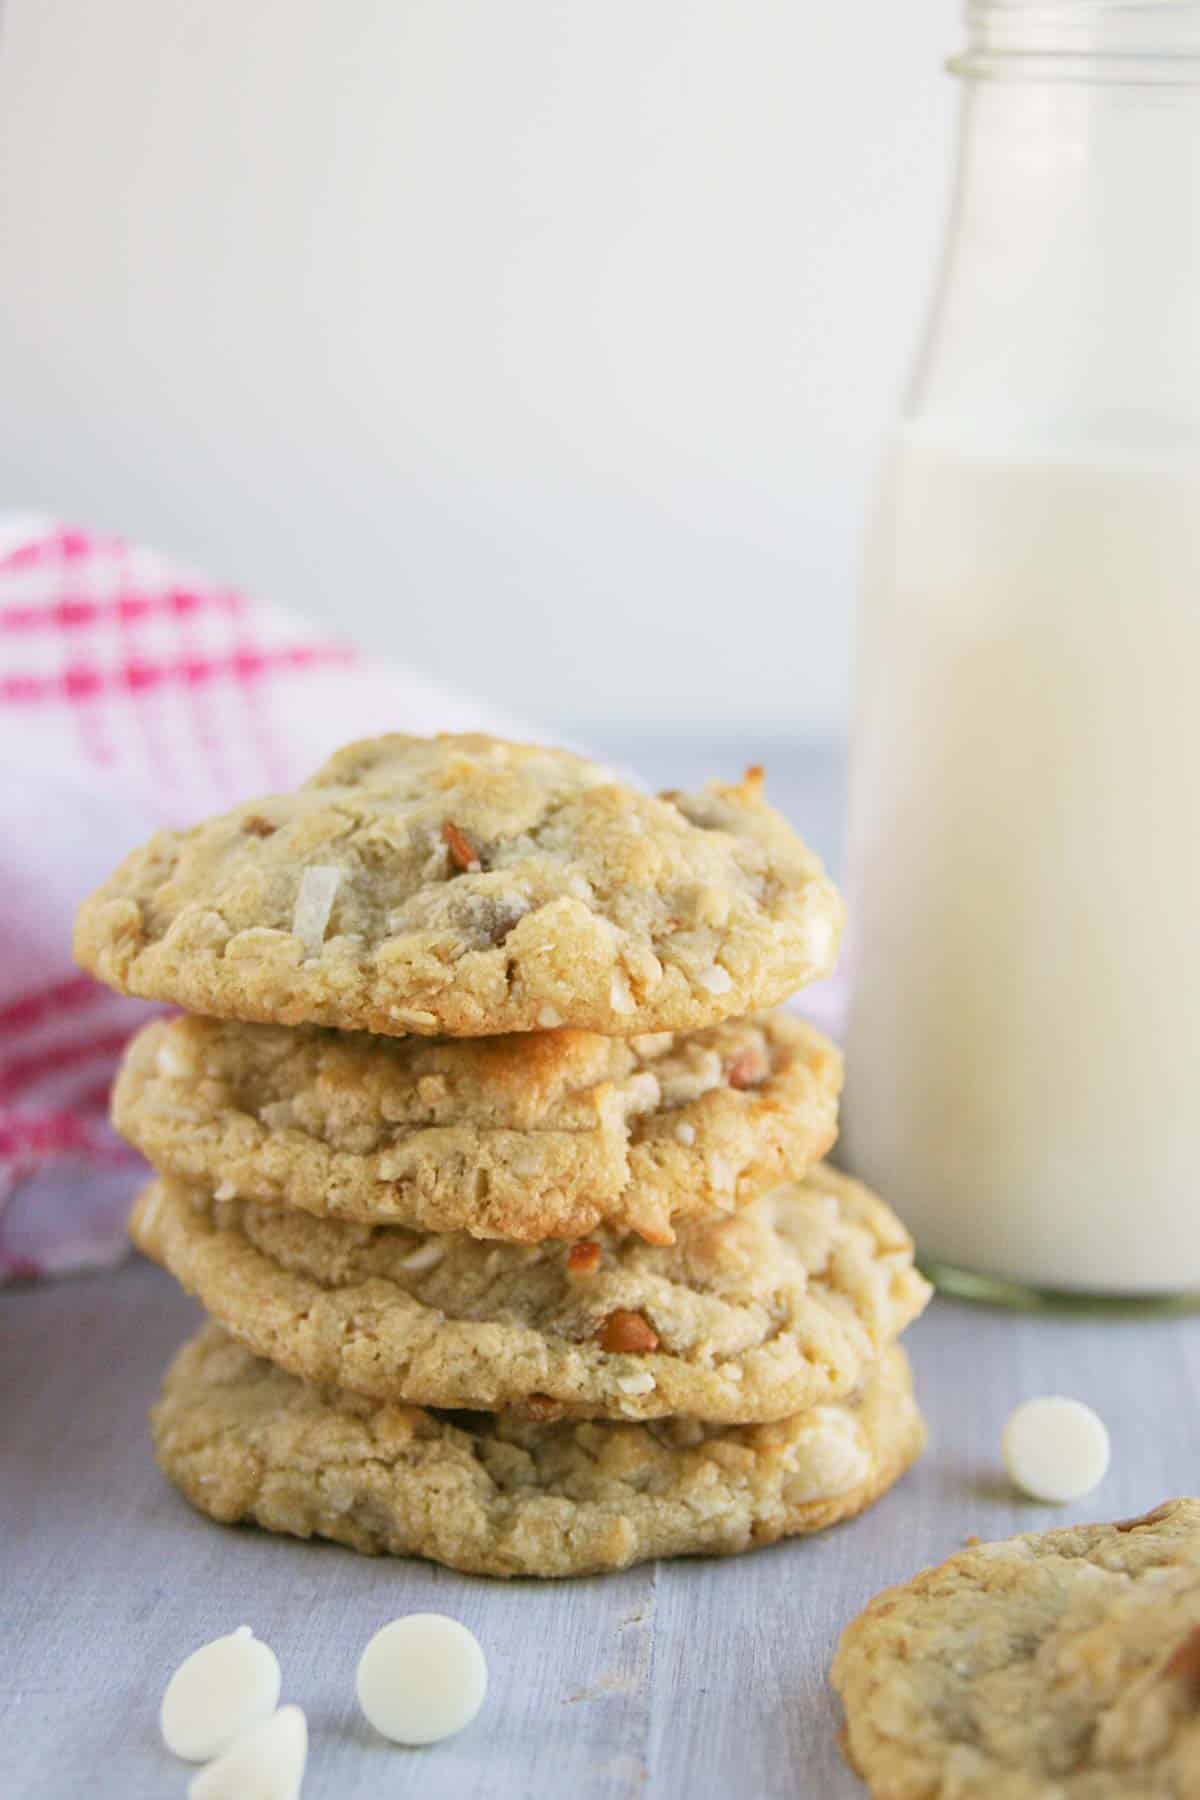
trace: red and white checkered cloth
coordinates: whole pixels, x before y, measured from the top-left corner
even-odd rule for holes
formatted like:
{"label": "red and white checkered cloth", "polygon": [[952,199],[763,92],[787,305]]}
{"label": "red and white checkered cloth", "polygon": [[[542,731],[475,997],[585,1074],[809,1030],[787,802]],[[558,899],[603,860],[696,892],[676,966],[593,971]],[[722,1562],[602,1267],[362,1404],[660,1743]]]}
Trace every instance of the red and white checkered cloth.
{"label": "red and white checkered cloth", "polygon": [[69,941],[75,907],[128,850],[161,825],[184,825],[261,791],[294,784],[343,741],[385,730],[485,729],[522,737],[529,729],[407,670],[363,661],[353,649],[284,612],[198,578],[143,546],[42,522],[0,522],[0,1282],[112,1263],[125,1252],[124,1215],[144,1167],[107,1124],[107,1095],[117,1058],[128,1035],[153,1009],[111,994],[72,966]]}

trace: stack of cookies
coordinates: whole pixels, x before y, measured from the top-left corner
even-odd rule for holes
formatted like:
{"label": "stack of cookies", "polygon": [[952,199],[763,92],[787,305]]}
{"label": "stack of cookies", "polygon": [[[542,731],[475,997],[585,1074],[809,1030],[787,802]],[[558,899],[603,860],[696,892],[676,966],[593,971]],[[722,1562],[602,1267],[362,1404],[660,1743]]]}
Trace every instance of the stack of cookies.
{"label": "stack of cookies", "polygon": [[297,792],[263,799],[137,850],[81,910],[75,944],[81,963],[121,991],[182,1004],[192,1015],[153,1022],[132,1042],[114,1094],[116,1123],[160,1173],[133,1210],[134,1241],[200,1299],[211,1319],[172,1364],[153,1420],[165,1473],[207,1514],[496,1575],[564,1575],[618,1567],[649,1556],[740,1550],[853,1515],[889,1486],[918,1454],[924,1433],[897,1337],[927,1300],[906,1233],[879,1199],[819,1161],[835,1139],[841,1063],[834,1048],[795,1016],[770,1009],[833,965],[841,904],[819,863],[763,799],[761,772],[690,795],[647,796],[575,755],[474,736],[391,737],[348,746]]}

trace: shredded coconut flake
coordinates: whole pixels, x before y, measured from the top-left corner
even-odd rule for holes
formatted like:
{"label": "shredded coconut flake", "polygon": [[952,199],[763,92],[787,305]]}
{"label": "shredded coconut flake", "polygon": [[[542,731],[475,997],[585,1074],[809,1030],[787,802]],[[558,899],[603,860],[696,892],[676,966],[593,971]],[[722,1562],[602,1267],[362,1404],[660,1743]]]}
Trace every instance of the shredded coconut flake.
{"label": "shredded coconut flake", "polygon": [[690,1146],[695,1142],[696,1134],[694,1126],[686,1122],[681,1122],[675,1126],[675,1137],[682,1144]]}
{"label": "shredded coconut flake", "polygon": [[304,869],[301,876],[292,923],[292,933],[300,939],[309,955],[318,955],[323,943],[335,897],[341,878],[341,871],[334,866],[318,865]]}
{"label": "shredded coconut flake", "polygon": [[814,914],[807,922],[809,952],[815,967],[825,969],[830,957],[834,940],[834,926],[829,918],[820,914]]}
{"label": "shredded coconut flake", "polygon": [[151,1190],[151,1196],[143,1205],[140,1217],[140,1226],[142,1231],[147,1234],[151,1232],[161,1209],[162,1200],[161,1195],[157,1190]]}
{"label": "shredded coconut flake", "polygon": [[214,1190],[214,1199],[219,1202],[234,1200],[238,1196],[235,1184],[229,1180],[223,1180]]}
{"label": "shredded coconut flake", "polygon": [[621,1377],[616,1384],[623,1394],[634,1396],[647,1394],[654,1390],[656,1383],[654,1376],[648,1371],[643,1370]]}
{"label": "shredded coconut flake", "polygon": [[614,1011],[621,1013],[633,1013],[636,1005],[628,980],[623,970],[618,968],[612,975],[610,993],[611,1004]]}
{"label": "shredded coconut flake", "polygon": [[696,976],[697,984],[713,994],[722,994],[731,990],[733,983],[727,970],[719,964],[715,964],[710,968],[702,970]]}
{"label": "shredded coconut flake", "polygon": [[425,1272],[434,1268],[442,1261],[445,1255],[445,1248],[439,1241],[430,1241],[419,1245],[402,1260],[402,1267],[411,1272]]}
{"label": "shredded coconut flake", "polygon": [[734,1169],[727,1159],[714,1154],[708,1158],[708,1172],[711,1185],[717,1192],[733,1190],[734,1182]]}

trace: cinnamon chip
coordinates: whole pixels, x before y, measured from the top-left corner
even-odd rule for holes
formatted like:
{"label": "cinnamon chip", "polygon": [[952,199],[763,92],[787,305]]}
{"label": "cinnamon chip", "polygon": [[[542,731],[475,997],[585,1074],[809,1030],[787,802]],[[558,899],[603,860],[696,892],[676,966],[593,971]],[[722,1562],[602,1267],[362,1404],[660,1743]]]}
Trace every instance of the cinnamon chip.
{"label": "cinnamon chip", "polygon": [[615,1309],[603,1322],[596,1335],[602,1349],[611,1353],[644,1353],[653,1351],[658,1347],[659,1339],[651,1324],[641,1313],[627,1309]]}
{"label": "cinnamon chip", "polygon": [[757,1049],[748,1049],[738,1056],[729,1069],[728,1078],[729,1086],[740,1091],[761,1085],[766,1078],[769,1071],[765,1056]]}
{"label": "cinnamon chip", "polygon": [[599,1244],[591,1241],[582,1241],[572,1245],[567,1255],[567,1270],[569,1275],[584,1276],[594,1274],[600,1264],[601,1252]]}
{"label": "cinnamon chip", "polygon": [[549,1396],[536,1393],[527,1396],[524,1405],[524,1410],[531,1419],[539,1423],[553,1422],[563,1416],[564,1409],[562,1405]]}
{"label": "cinnamon chip", "polygon": [[262,838],[275,834],[277,827],[268,820],[260,815],[252,815],[243,820],[242,827],[243,832]]}
{"label": "cinnamon chip", "polygon": [[450,820],[443,822],[441,834],[453,866],[462,872],[477,871],[482,867],[478,850],[467,835]]}
{"label": "cinnamon chip", "polygon": [[1115,1522],[1115,1529],[1120,1532],[1125,1533],[1147,1525],[1156,1524],[1166,1517],[1171,1505],[1169,1501],[1163,1503],[1144,1514]]}
{"label": "cinnamon chip", "polygon": [[1195,1626],[1175,1648],[1164,1667],[1164,1673],[1167,1678],[1177,1680],[1187,1688],[1194,1701],[1200,1702],[1200,1626]]}

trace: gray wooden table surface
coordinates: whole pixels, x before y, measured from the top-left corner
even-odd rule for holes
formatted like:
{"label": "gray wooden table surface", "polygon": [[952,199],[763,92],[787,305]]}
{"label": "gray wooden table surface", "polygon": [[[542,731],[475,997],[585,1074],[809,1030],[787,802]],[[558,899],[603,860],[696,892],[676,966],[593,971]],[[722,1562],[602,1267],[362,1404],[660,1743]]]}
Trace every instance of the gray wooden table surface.
{"label": "gray wooden table surface", "polygon": [[[839,1629],[877,1589],[958,1548],[969,1533],[990,1537],[1087,1518],[1121,1516],[1200,1487],[1200,1321],[1021,1317],[938,1299],[907,1339],[934,1441],[918,1467],[864,1518],[818,1537],[726,1561],[651,1565],[616,1576],[560,1584],[488,1583],[416,1563],[363,1560],[343,1550],[219,1528],[194,1514],[154,1471],[143,1420],[163,1366],[199,1315],[162,1272],[133,1261],[116,1271],[0,1294],[0,1794],[7,1800],[71,1800],[83,1794],[142,1800],[185,1794],[188,1771],[161,1748],[155,1718],[164,1680],[193,1646],[246,1621],[278,1651],[286,1697],[307,1709],[312,1747],[304,1800],[496,1800],[796,1796],[825,1800],[862,1793],[836,1752],[837,1710],[825,1676]],[[424,1751],[402,1751],[374,1737],[355,1709],[352,1674],[362,1643],[386,1619],[415,1608],[449,1611],[479,1633],[492,1681],[485,1711],[461,1737]],[[1002,1479],[997,1446],[1004,1417],[1020,1397],[1057,1390],[1096,1404],[1113,1432],[1114,1464],[1103,1486],[1079,1506],[1052,1509],[1019,1502]],[[836,864],[837,769],[827,758],[775,758],[775,786],[785,804]],[[653,777],[688,779],[693,772],[641,745],[635,754]]]}

